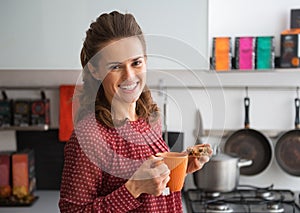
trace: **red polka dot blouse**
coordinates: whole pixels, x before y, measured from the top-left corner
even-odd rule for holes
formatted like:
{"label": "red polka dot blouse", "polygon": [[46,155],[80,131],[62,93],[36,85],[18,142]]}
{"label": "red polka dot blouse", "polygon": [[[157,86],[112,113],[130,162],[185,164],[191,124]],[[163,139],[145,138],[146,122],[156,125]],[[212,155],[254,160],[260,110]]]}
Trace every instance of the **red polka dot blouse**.
{"label": "red polka dot blouse", "polygon": [[64,213],[89,212],[111,212],[115,213],[134,212],[141,212],[178,213],[182,212],[181,192],[172,193],[167,196],[154,196],[147,194],[142,194],[139,198],[134,198],[125,187],[126,182],[146,159],[159,152],[163,152],[170,151],[161,136],[161,126],[160,121],[149,125],[145,120],[141,119],[134,121],[127,121],[124,126],[113,128],[107,128],[96,121],[95,116],[91,114],[78,123],[70,139],[65,146],[65,158],[61,186],[59,205],[60,211]]}

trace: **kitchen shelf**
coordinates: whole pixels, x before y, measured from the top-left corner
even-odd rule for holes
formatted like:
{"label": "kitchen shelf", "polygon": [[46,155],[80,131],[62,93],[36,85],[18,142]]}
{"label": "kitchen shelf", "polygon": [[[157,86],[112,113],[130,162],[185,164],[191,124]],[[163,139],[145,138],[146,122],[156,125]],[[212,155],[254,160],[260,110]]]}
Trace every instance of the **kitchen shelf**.
{"label": "kitchen shelf", "polygon": [[237,74],[250,73],[280,73],[295,72],[299,72],[300,74],[300,68],[277,68],[273,69],[261,69],[243,70],[238,69],[226,70],[222,70],[218,71],[214,70],[207,70],[207,72],[214,73],[226,74],[233,73]]}
{"label": "kitchen shelf", "polygon": [[12,130],[19,131],[47,131],[49,129],[49,125],[41,125],[37,126],[16,126],[4,127],[0,127],[0,131]]}
{"label": "kitchen shelf", "polygon": [[229,90],[234,89],[242,90],[247,86],[249,89],[262,90],[274,90],[272,89],[295,91],[300,84],[300,69],[285,69],[263,70],[243,70],[223,71],[201,70],[149,70],[147,78],[149,88],[159,89],[159,81],[163,79],[163,86],[168,89],[178,89],[182,88],[193,89],[210,89],[214,90],[227,89]]}
{"label": "kitchen shelf", "polygon": [[59,86],[44,86],[46,87],[38,86],[2,86],[1,85],[0,90],[41,90],[39,91],[48,90],[58,90],[59,88]]}
{"label": "kitchen shelf", "polygon": [[176,69],[172,70],[162,69],[151,69],[148,71],[160,71],[164,73],[178,73],[183,72],[192,71],[198,74],[198,73],[213,74],[219,73],[220,74],[244,74],[248,73],[249,74],[254,73],[252,74],[261,73],[275,73],[279,74],[284,73],[300,73],[300,68],[277,68],[273,69],[252,69],[246,70],[248,69],[242,70],[238,69],[226,70],[219,70],[219,71],[208,69]]}

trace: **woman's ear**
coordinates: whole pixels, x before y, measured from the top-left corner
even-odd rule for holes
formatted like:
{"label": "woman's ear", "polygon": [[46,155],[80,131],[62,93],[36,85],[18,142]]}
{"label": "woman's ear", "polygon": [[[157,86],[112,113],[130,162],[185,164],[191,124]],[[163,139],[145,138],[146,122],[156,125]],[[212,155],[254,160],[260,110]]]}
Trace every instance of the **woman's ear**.
{"label": "woman's ear", "polygon": [[97,80],[101,80],[100,77],[100,72],[96,70],[96,69],[92,64],[88,62],[87,65],[90,72],[93,77]]}

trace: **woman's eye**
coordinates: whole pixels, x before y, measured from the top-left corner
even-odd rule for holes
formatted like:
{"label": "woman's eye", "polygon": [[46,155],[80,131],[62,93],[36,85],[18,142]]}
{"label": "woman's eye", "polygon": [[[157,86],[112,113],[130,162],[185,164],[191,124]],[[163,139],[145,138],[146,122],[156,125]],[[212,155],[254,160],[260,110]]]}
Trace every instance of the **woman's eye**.
{"label": "woman's eye", "polygon": [[116,70],[120,69],[120,66],[119,65],[115,65],[109,68],[112,70]]}
{"label": "woman's eye", "polygon": [[134,61],[133,64],[134,66],[138,66],[142,64],[142,61],[140,60],[136,60],[138,61]]}

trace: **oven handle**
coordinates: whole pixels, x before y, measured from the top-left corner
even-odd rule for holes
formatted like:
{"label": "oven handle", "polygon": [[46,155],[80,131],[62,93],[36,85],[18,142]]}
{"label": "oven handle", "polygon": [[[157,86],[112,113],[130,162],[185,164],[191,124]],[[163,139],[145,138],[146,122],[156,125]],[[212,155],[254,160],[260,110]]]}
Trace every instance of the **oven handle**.
{"label": "oven handle", "polygon": [[244,185],[238,185],[237,187],[237,191],[239,189],[243,189],[248,188],[260,190],[269,190],[273,189],[274,185],[274,184],[269,185],[271,186],[263,187],[258,187],[251,185],[246,185],[242,184]]}

